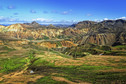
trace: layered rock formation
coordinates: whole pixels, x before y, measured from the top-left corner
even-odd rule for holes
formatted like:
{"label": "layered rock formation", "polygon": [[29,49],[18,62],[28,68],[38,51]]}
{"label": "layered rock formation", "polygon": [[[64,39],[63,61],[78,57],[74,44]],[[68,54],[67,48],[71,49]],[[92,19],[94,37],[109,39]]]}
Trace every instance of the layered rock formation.
{"label": "layered rock formation", "polygon": [[92,25],[89,32],[85,35],[84,36],[81,42],[81,44],[94,43],[100,45],[108,45],[121,44],[125,44],[126,42],[126,21],[124,20],[118,19],[120,20],[108,20],[101,22],[100,22],[96,24],[92,24]]}
{"label": "layered rock formation", "polygon": [[[19,39],[37,40],[57,39],[65,39],[75,43],[81,44],[85,44],[92,43],[100,45],[111,45],[122,44],[126,44],[126,21],[124,20],[118,19],[120,20],[107,20],[100,22],[86,21],[80,22],[77,24],[73,25],[73,27],[71,28],[58,28],[52,25],[46,26],[42,26],[39,24],[35,22],[22,24],[15,24],[8,26],[1,26],[0,24],[0,32],[1,32],[10,36],[11,37],[13,37]],[[64,45],[65,47],[65,43],[63,43]],[[67,44],[69,43],[68,41]],[[51,45],[50,43],[49,45]],[[73,43],[72,45],[74,45]],[[67,46],[68,48],[68,45]]]}
{"label": "layered rock formation", "polygon": [[101,33],[99,34],[98,32],[97,34],[93,34],[84,36],[81,42],[81,44],[88,44],[89,43],[101,45],[113,45],[116,41],[116,35],[113,33]]}
{"label": "layered rock formation", "polygon": [[28,41],[26,40],[19,39],[12,37],[11,36],[6,34],[0,33],[0,45],[9,44],[13,45],[11,44],[17,44],[21,45],[24,44],[28,44]]}
{"label": "layered rock formation", "polygon": [[[62,28],[47,28],[50,26],[48,26],[44,28],[43,27],[41,28],[41,27],[38,23],[34,22],[30,23],[29,25],[23,24],[15,24],[5,27],[3,25],[1,29],[0,27],[0,32],[6,33],[7,34],[11,36],[12,37],[19,38],[17,39],[22,39],[37,40],[42,40],[47,38],[50,39],[55,38],[59,39],[63,39],[67,37],[72,36],[72,37],[78,35],[76,34],[81,34],[87,31],[85,30],[82,31],[80,30],[69,28],[64,29]],[[36,28],[39,26],[40,28]]]}

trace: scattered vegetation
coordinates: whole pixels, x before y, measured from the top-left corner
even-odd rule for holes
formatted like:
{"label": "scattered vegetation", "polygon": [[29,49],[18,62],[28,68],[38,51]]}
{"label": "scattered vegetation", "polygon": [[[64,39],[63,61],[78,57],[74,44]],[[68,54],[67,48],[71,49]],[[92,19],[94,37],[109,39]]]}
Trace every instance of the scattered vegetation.
{"label": "scattered vegetation", "polygon": [[[106,58],[106,57],[99,56],[95,57],[91,56],[86,56],[87,54],[89,55],[89,53],[94,54],[98,54],[102,53],[105,54],[109,54],[113,53],[113,52],[117,54],[117,52],[123,53],[125,51],[119,51],[113,50],[117,47],[101,46],[99,46],[95,44],[86,45],[90,47],[83,46],[80,46],[68,48],[65,49],[63,53],[61,53],[52,49],[44,48],[30,43],[28,46],[23,45],[22,47],[26,47],[23,49],[28,49],[28,50],[27,54],[20,56],[14,56],[7,58],[0,58],[0,73],[8,73],[16,71],[27,70],[33,70],[35,75],[40,74],[38,75],[43,75],[45,76],[39,79],[35,82],[29,81],[28,84],[67,84],[67,82],[63,81],[57,81],[51,78],[54,76],[57,77],[61,77],[65,78],[65,79],[76,83],[85,82],[96,84],[112,84],[110,83],[116,84],[114,83],[121,84],[126,83],[126,75],[125,71],[121,71],[126,69],[125,65],[126,61],[125,55],[116,59],[115,56]],[[0,49],[10,50],[9,49],[11,48],[7,47],[4,47]],[[68,55],[74,56],[73,57],[77,59],[75,60],[71,59],[71,57],[69,56]],[[56,64],[58,63],[66,63],[66,65],[61,64],[59,65]],[[29,74],[31,73],[26,73]]]}
{"label": "scattered vegetation", "polygon": [[[94,44],[88,44],[86,45],[80,45],[76,47],[69,48],[65,48],[67,49],[62,52],[65,54],[72,55],[74,58],[74,56],[79,57],[80,56],[81,57],[82,56],[83,58],[84,54],[82,54],[86,52],[91,54],[94,55],[101,55],[99,54],[103,55],[107,55],[120,56],[126,56],[126,51],[123,49],[125,49],[125,45],[116,46],[112,47],[108,46],[101,46]],[[79,56],[75,56],[77,55],[74,53],[79,53]],[[120,48],[124,50],[119,50]]]}
{"label": "scattered vegetation", "polygon": [[[111,84],[112,82],[115,83],[121,83],[126,82],[125,79],[126,81],[126,73],[124,72],[120,73],[122,72],[102,72],[99,70],[109,70],[113,68],[114,67],[104,66],[92,66],[88,65],[74,66],[49,66],[45,65],[47,66],[43,66],[35,67],[34,65],[34,69],[32,66],[32,70],[37,71],[35,72],[41,74],[41,73],[46,75],[45,77],[48,79],[42,78],[37,81],[37,83],[44,83],[44,81],[42,80],[49,81],[48,84],[52,84],[54,82],[49,80],[51,79],[47,77],[53,76],[62,77],[67,79],[73,82],[79,83],[78,82],[78,80],[92,83],[103,84],[103,83],[108,84],[108,83]],[[57,74],[51,75],[53,74],[51,73],[59,73]]]}
{"label": "scattered vegetation", "polygon": [[118,50],[126,50],[126,45],[116,45],[118,46],[113,46],[113,48],[116,48]]}
{"label": "scattered vegetation", "polygon": [[56,81],[54,80],[49,76],[47,76],[42,78],[38,80],[36,81],[38,82],[32,83],[27,83],[30,84],[69,84],[67,83],[63,81],[64,82],[60,81]]}

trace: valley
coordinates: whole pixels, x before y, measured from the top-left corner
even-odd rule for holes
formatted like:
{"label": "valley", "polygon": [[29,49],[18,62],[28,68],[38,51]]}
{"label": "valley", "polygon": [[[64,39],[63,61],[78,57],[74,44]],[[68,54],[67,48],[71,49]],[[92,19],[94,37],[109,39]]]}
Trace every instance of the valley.
{"label": "valley", "polygon": [[101,22],[85,21],[80,22],[72,25],[68,27],[57,27],[53,25],[49,25],[47,26],[41,25],[36,22],[20,24],[13,24],[9,26],[4,26],[0,25],[0,83],[3,84],[125,84],[126,82],[126,21],[121,19],[116,20],[106,20]]}

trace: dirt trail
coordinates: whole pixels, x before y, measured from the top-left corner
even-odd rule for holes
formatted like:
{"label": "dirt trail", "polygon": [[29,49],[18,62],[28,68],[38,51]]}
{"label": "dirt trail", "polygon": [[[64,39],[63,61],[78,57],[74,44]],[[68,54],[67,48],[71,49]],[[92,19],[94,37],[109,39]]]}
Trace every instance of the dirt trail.
{"label": "dirt trail", "polygon": [[[4,74],[1,78],[0,76],[0,81],[1,81],[5,82],[2,84],[26,84],[31,81],[34,82],[38,79],[44,76],[40,75],[36,75],[30,74],[29,73],[30,72],[27,72],[27,67],[28,69],[29,62],[23,66],[25,66],[25,67],[22,71],[18,72],[17,70],[17,72],[13,72],[9,74],[5,75]],[[27,73],[29,74],[25,74]]]}
{"label": "dirt trail", "polygon": [[40,75],[36,75],[32,74],[27,75],[29,74],[22,74],[25,72],[22,71],[20,72],[15,72],[5,75],[1,77],[0,78],[1,80],[0,81],[2,81],[4,82],[0,84],[26,84],[30,81],[34,82],[38,79],[44,76]]}
{"label": "dirt trail", "polygon": [[54,77],[53,75],[52,79],[58,81],[63,81],[68,83],[69,84],[92,84],[90,83],[84,82],[80,82],[78,83],[70,81],[62,77]]}

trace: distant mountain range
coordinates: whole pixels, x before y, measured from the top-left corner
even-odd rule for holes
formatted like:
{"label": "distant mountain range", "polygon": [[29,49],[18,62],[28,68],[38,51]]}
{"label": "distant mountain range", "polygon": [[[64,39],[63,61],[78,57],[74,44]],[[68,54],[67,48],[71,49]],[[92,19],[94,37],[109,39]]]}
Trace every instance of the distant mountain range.
{"label": "distant mountain range", "polygon": [[[72,25],[70,24],[53,24],[54,26],[59,27],[68,27]],[[30,24],[34,25],[32,24],[36,25],[37,24],[43,26],[47,26],[51,24],[38,24],[38,23],[34,21],[31,23],[25,23],[23,24],[32,25]],[[7,26],[11,25],[13,24],[0,24],[0,25]]]}
{"label": "distant mountain range", "polygon": [[10,36],[13,37],[20,39],[38,40],[47,39],[67,39],[71,41],[80,45],[84,44],[93,43],[100,45],[113,45],[122,44],[126,44],[126,21],[121,19],[117,19],[119,20],[106,20],[101,22],[85,21],[80,22],[76,24],[70,25],[51,25],[41,25],[35,21],[31,23],[18,24],[14,24],[7,26],[0,26],[0,32],[1,32]]}

